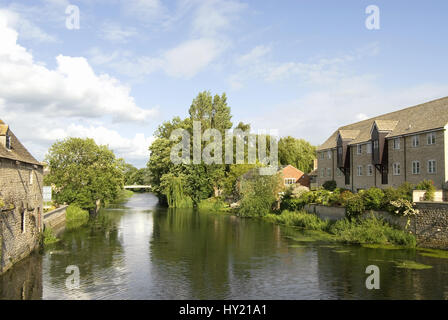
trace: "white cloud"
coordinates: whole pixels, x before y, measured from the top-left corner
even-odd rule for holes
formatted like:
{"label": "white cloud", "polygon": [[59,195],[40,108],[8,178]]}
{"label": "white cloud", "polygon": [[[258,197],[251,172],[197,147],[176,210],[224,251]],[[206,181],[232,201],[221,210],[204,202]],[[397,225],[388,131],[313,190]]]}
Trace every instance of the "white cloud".
{"label": "white cloud", "polygon": [[29,20],[22,16],[18,13],[10,10],[0,9],[0,16],[3,16],[7,22],[9,26],[19,31],[20,37],[21,39],[30,40],[37,42],[55,42],[57,41],[56,37],[51,35],[47,33],[39,27]]}
{"label": "white cloud", "polygon": [[0,37],[2,41],[0,52],[0,97],[5,100],[6,104],[24,112],[29,111],[45,112],[48,117],[72,116],[93,117],[111,116],[115,121],[138,121],[143,122],[148,120],[155,114],[155,110],[148,110],[138,107],[130,93],[130,88],[122,84],[116,79],[106,74],[97,75],[84,57],[71,57],[60,55],[56,57],[57,65],[56,69],[50,70],[43,65],[35,62],[31,53],[17,43],[18,33],[8,25],[5,15],[0,14]]}
{"label": "white cloud", "polygon": [[193,77],[202,71],[208,66],[213,63],[226,48],[227,44],[223,41],[217,41],[213,39],[201,38],[200,39],[188,40],[175,47],[161,53],[157,57],[145,56],[134,56],[131,52],[124,50],[120,50],[110,53],[104,53],[98,48],[92,48],[89,53],[92,63],[106,66],[113,69],[122,74],[136,78],[159,71],[163,72],[171,77],[189,79]]}
{"label": "white cloud", "polygon": [[167,13],[167,9],[165,8],[160,0],[125,0],[121,2],[125,11],[130,15],[134,16],[147,23],[151,23],[159,21],[168,18]]}
{"label": "white cloud", "polygon": [[138,35],[137,29],[131,27],[129,28],[125,28],[116,23],[108,21],[103,23],[101,27],[100,36],[103,38],[112,42],[123,43],[127,42],[129,38],[134,37]]}

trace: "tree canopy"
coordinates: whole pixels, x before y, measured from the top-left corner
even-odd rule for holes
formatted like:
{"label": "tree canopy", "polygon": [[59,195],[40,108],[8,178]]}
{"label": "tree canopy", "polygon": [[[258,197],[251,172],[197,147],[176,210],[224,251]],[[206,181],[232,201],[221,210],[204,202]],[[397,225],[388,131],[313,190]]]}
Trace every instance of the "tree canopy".
{"label": "tree canopy", "polygon": [[303,139],[297,139],[293,137],[289,136],[280,139],[278,145],[279,160],[280,164],[285,165],[292,165],[305,173],[310,173],[313,169],[313,163],[316,158],[316,147],[311,145],[310,143]]}
{"label": "tree canopy", "polygon": [[50,172],[45,178],[45,184],[51,184],[54,188],[54,198],[57,203],[62,203],[75,204],[84,209],[92,209],[96,208],[96,201],[99,200],[104,203],[114,200],[124,185],[124,178],[125,164],[122,159],[117,159],[112,151],[106,146],[98,146],[93,139],[69,138],[53,144],[46,157]]}

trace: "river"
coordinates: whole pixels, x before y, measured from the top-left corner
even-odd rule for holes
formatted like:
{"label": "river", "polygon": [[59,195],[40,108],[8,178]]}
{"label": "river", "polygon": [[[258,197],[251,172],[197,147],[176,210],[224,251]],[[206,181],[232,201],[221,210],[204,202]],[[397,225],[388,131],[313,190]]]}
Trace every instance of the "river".
{"label": "river", "polygon": [[[159,207],[153,194],[136,194],[121,207],[103,210],[86,226],[74,231],[65,231],[57,245],[41,254],[34,254],[18,264],[0,278],[0,299],[7,299],[448,299],[448,259],[423,256],[416,250],[398,250],[376,249],[315,241],[298,230],[270,224],[258,219],[242,219],[227,215],[189,210],[173,210]],[[366,268],[370,265],[377,265],[380,271],[380,290],[367,290],[365,283],[367,277]],[[79,269],[79,288],[68,290],[65,280],[72,275],[66,272],[69,265]],[[414,261],[433,267],[430,269],[416,270],[401,268],[396,264],[406,260]]]}

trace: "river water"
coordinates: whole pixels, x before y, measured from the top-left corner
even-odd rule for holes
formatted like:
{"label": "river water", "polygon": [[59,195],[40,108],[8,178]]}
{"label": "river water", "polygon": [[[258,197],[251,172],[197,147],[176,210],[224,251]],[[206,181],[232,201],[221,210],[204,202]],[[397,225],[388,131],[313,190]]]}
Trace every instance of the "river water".
{"label": "river water", "polygon": [[[376,249],[322,242],[306,236],[299,230],[273,225],[257,219],[242,219],[226,215],[188,210],[174,210],[157,207],[157,197],[149,193],[136,194],[121,208],[103,210],[86,226],[74,231],[65,231],[61,236],[61,241],[53,248],[46,250],[44,254],[35,254],[21,262],[0,278],[0,298],[5,299],[448,299],[448,259],[428,257],[415,250],[398,250]],[[380,271],[380,290],[367,290],[365,283],[367,278],[366,269],[368,265],[377,265]],[[399,268],[397,264],[405,260],[413,261],[433,267],[430,269],[416,270]],[[79,288],[69,289],[66,283],[74,267],[79,270]]]}

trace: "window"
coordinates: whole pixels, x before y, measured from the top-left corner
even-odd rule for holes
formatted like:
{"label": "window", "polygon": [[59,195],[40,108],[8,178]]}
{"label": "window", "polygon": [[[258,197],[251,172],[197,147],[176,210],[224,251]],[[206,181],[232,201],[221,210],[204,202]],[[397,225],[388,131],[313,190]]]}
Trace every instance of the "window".
{"label": "window", "polygon": [[291,185],[296,183],[296,179],[294,178],[285,178],[284,180],[284,184],[287,185]]}
{"label": "window", "polygon": [[373,174],[373,167],[370,163],[367,167],[367,174],[368,176],[372,176]]}
{"label": "window", "polygon": [[373,147],[375,150],[379,149],[379,141],[377,140],[376,139],[373,143]]}
{"label": "window", "polygon": [[395,138],[393,141],[393,147],[395,150],[399,150],[400,148],[400,138]]}
{"label": "window", "polygon": [[29,184],[32,185],[33,185],[33,179],[34,181],[33,177],[34,179],[34,174],[33,170],[31,170],[29,176]]}
{"label": "window", "polygon": [[320,155],[320,159],[322,159],[323,161],[324,157],[324,152],[321,152]]}
{"label": "window", "polygon": [[362,145],[357,145],[357,154],[360,155],[362,154]]}
{"label": "window", "polygon": [[413,161],[412,164],[412,173],[416,175],[419,174],[420,174],[420,162],[418,161]]}
{"label": "window", "polygon": [[428,173],[433,174],[435,174],[437,170],[436,165],[436,161],[434,160],[429,160],[428,163]]}
{"label": "window", "polygon": [[323,168],[320,170],[320,176],[323,177],[324,177],[325,171]]}
{"label": "window", "polygon": [[25,210],[22,210],[21,215],[21,229],[22,233],[25,233],[26,219]]}
{"label": "window", "polygon": [[332,151],[330,150],[328,151],[327,152],[328,159],[332,159]]}
{"label": "window", "polygon": [[358,176],[362,176],[363,174],[363,166],[358,166],[357,174]]}
{"label": "window", "polygon": [[331,177],[331,170],[332,172],[331,168],[327,168],[327,176],[330,177]]}
{"label": "window", "polygon": [[372,152],[372,144],[370,141],[367,145],[367,154],[371,154]]}
{"label": "window", "polygon": [[419,137],[420,136],[416,135],[412,137],[412,147],[414,147],[414,148],[419,146]]}
{"label": "window", "polygon": [[6,147],[8,150],[12,149],[11,140],[11,136],[7,134],[6,137]]}
{"label": "window", "polygon": [[342,147],[338,147],[338,155],[341,156],[342,156],[343,152],[343,148]]}
{"label": "window", "polygon": [[393,166],[393,174],[397,176],[399,176],[401,174],[401,170],[400,163],[394,163]]}
{"label": "window", "polygon": [[432,132],[427,134],[427,143],[428,145],[432,145],[436,143],[436,137],[435,132]]}

